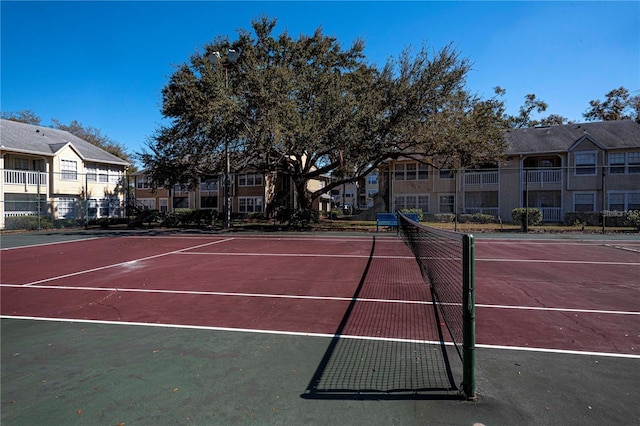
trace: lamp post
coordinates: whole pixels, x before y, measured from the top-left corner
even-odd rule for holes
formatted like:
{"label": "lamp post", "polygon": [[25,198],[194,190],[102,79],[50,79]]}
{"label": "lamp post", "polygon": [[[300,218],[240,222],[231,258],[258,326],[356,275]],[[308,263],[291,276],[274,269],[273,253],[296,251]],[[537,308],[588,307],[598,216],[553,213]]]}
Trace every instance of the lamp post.
{"label": "lamp post", "polygon": [[[225,160],[226,164],[224,178],[224,203],[223,207],[224,225],[225,229],[230,227],[231,208],[230,197],[230,168],[229,147],[228,140],[225,135]],[[225,69],[225,89],[228,89],[228,76],[227,67],[236,64],[239,58],[240,52],[232,49],[228,49],[226,57],[226,63],[219,52],[215,51],[208,55],[207,59],[213,66],[220,65]]]}

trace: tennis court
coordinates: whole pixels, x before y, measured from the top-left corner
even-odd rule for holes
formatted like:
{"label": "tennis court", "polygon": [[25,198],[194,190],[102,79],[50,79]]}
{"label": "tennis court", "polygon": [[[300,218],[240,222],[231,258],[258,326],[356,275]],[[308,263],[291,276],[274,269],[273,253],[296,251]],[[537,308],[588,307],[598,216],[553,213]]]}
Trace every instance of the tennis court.
{"label": "tennis court", "polygon": [[348,235],[290,234],[86,233],[3,235],[1,257],[2,369],[2,424],[249,424],[634,424],[640,415],[635,396],[640,372],[640,242],[637,238],[475,239],[477,403],[460,399],[461,362],[433,306],[432,296],[407,245],[393,233]]}

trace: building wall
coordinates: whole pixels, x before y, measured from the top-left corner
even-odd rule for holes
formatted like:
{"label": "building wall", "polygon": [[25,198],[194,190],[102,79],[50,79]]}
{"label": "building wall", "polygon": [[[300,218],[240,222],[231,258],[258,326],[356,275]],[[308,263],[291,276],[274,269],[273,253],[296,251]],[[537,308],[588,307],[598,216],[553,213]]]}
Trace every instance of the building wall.
{"label": "building wall", "polygon": [[[2,195],[0,213],[0,228],[5,228],[5,217],[45,215],[55,219],[84,219],[88,214],[90,219],[116,215],[121,215],[124,200],[123,189],[125,167],[93,162],[90,170],[82,159],[71,146],[66,146],[53,157],[6,152],[2,153],[2,172],[0,190]],[[103,171],[94,174],[91,170]]]}
{"label": "building wall", "polygon": [[[545,221],[552,222],[564,221],[565,214],[576,210],[595,211],[610,210],[614,207],[636,208],[640,202],[640,149],[606,151],[592,141],[585,139],[564,153],[543,153],[512,156],[496,169],[461,170],[453,180],[440,175],[440,170],[432,168],[408,179],[407,170],[414,171],[416,166],[407,167],[408,161],[389,162],[380,169],[382,195],[385,201],[384,211],[394,211],[400,208],[422,207],[424,213],[435,214],[444,213],[452,206],[458,214],[484,213],[492,215],[506,222],[511,222],[513,209],[527,205],[541,209]],[[609,158],[615,153],[619,162],[623,153],[627,161],[616,168],[617,173],[612,173]],[[593,158],[593,164],[585,164],[585,158]]]}

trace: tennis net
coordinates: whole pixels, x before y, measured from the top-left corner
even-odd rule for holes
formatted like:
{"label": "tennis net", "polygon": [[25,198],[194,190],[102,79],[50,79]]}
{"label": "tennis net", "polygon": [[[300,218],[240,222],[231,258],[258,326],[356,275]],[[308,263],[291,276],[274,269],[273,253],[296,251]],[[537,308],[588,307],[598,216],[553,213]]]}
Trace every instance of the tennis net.
{"label": "tennis net", "polygon": [[475,319],[474,296],[474,242],[472,234],[463,234],[424,226],[398,212],[398,226],[400,234],[416,258],[424,281],[429,284],[433,301],[437,308],[436,314],[440,316],[463,363],[462,389],[468,399],[475,399]]}

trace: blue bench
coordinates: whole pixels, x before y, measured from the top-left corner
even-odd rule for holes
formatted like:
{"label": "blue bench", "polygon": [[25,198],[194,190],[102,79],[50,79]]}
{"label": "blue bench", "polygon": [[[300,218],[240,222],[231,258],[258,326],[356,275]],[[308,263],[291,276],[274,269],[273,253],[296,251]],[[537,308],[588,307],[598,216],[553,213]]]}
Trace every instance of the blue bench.
{"label": "blue bench", "polygon": [[[378,213],[376,221],[376,232],[378,232],[380,226],[387,227],[393,227],[398,228],[398,218],[396,213]],[[417,222],[419,221],[419,215],[416,213],[406,213],[405,216],[410,219]]]}

